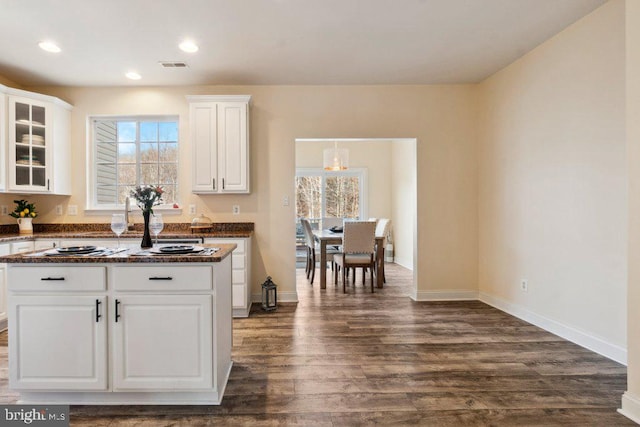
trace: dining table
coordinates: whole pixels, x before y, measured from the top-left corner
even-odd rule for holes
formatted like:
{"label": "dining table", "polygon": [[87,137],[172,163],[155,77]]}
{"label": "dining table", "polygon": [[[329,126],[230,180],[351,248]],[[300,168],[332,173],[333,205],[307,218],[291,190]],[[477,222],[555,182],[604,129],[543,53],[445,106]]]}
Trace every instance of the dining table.
{"label": "dining table", "polygon": [[[326,280],[327,246],[342,245],[343,233],[341,232],[336,232],[326,229],[319,230],[313,230],[314,238],[320,243],[320,285],[321,289],[326,289]],[[376,236],[376,272],[384,272],[382,264],[384,261],[384,243],[385,237],[380,237]],[[376,274],[376,284],[378,288],[383,288],[384,278],[383,274]]]}

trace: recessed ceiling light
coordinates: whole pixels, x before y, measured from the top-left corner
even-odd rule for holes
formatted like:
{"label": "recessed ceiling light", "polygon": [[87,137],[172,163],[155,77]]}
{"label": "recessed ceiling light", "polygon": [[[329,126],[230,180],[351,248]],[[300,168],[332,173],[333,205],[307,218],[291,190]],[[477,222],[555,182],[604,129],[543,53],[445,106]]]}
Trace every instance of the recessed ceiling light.
{"label": "recessed ceiling light", "polygon": [[55,43],[51,41],[43,41],[38,44],[40,48],[48,52],[54,53],[58,53],[61,52],[61,48]]}
{"label": "recessed ceiling light", "polygon": [[132,80],[137,80],[141,79],[141,75],[138,73],[134,71],[131,71],[126,73],[126,77]]}
{"label": "recessed ceiling light", "polygon": [[184,40],[179,46],[180,49],[185,52],[189,53],[193,53],[198,51],[199,49],[197,45],[192,41],[188,40]]}

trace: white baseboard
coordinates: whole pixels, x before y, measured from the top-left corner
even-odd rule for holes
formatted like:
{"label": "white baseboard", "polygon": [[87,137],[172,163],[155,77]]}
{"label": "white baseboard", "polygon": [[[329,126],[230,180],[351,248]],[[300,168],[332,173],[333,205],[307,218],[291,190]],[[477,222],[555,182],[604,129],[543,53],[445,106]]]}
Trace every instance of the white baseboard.
{"label": "white baseboard", "polygon": [[413,259],[411,258],[394,257],[394,263],[412,271],[413,271]]}
{"label": "white baseboard", "polygon": [[[278,302],[298,302],[297,292],[283,292],[277,291],[277,298]],[[252,294],[251,299],[252,303],[262,303],[262,294]]]}
{"label": "white baseboard", "polygon": [[479,292],[479,300],[498,309],[528,322],[545,330],[586,348],[622,364],[627,365],[627,350],[620,346],[607,342],[600,338],[535,313],[523,307],[485,293]]}
{"label": "white baseboard", "polygon": [[622,398],[621,407],[618,412],[638,424],[640,424],[640,398],[637,397],[631,394],[628,391],[623,394]]}
{"label": "white baseboard", "polygon": [[444,290],[422,291],[417,291],[409,297],[416,301],[436,301],[459,300],[478,300],[478,292],[474,290],[458,289],[460,290]]}

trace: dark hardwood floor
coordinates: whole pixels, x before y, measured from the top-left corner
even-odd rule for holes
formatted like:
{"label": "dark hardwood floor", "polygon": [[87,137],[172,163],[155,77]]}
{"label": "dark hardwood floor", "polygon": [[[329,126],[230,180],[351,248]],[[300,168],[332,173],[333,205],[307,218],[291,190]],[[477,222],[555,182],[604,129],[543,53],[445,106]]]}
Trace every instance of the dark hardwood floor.
{"label": "dark hardwood floor", "polygon": [[[479,302],[412,302],[408,297],[412,273],[393,265],[387,265],[387,286],[373,294],[359,284],[346,295],[330,283],[325,291],[309,285],[302,269],[298,271],[299,304],[281,304],[276,312],[264,313],[255,305],[250,318],[234,320],[233,371],[221,406],[71,406],[71,424],[85,426],[195,426],[206,425],[271,426],[282,425],[323,426],[391,425],[466,426],[622,426],[635,424],[616,412],[626,385],[625,367]],[[3,403],[13,403],[18,396],[7,388],[7,332],[0,334],[0,396]]]}

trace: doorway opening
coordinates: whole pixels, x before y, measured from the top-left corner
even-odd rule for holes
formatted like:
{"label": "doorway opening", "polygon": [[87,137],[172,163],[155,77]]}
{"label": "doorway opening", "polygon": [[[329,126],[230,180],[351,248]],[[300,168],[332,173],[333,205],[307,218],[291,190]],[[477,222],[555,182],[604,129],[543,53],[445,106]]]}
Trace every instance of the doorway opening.
{"label": "doorway opening", "polygon": [[[327,229],[342,222],[344,218],[351,219],[387,218],[391,220],[391,229],[385,253],[385,260],[413,271],[413,295],[417,289],[416,277],[417,241],[417,186],[416,139],[410,138],[366,138],[350,139],[322,138],[318,139],[300,138],[295,143],[296,259],[297,269],[305,268],[306,250],[300,218],[309,219],[313,229]],[[339,146],[349,150],[349,168],[341,171],[324,171],[323,166],[323,149],[333,147],[337,140]]]}

